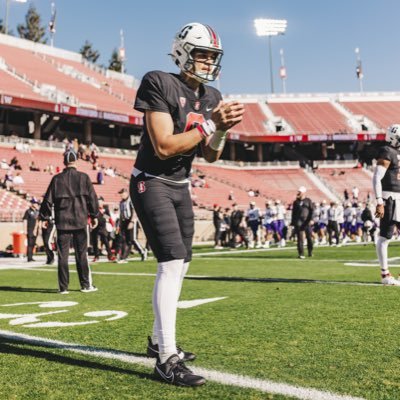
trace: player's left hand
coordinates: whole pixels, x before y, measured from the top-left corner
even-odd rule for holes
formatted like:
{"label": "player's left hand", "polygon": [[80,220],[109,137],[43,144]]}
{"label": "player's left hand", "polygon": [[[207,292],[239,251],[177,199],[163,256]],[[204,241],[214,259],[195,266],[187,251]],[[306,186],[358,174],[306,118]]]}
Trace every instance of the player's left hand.
{"label": "player's left hand", "polygon": [[379,218],[383,218],[384,214],[384,205],[382,204],[378,205],[377,204],[376,209],[375,216]]}
{"label": "player's left hand", "polygon": [[241,122],[245,111],[243,104],[237,101],[225,102],[221,101],[217,107],[213,110],[212,119],[215,124],[218,131],[226,131]]}

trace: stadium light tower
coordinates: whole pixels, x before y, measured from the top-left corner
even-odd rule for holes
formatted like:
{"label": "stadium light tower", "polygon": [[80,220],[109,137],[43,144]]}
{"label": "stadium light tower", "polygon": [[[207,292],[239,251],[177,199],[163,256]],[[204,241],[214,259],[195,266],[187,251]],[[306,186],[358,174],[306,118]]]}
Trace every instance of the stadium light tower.
{"label": "stadium light tower", "polygon": [[267,36],[269,40],[269,53],[270,73],[270,77],[271,93],[274,93],[273,71],[272,52],[272,36],[282,35],[285,33],[287,25],[287,20],[262,19],[255,19],[254,24],[256,31],[257,36]]}
{"label": "stadium light tower", "polygon": [[356,60],[357,64],[356,65],[356,71],[357,79],[359,80],[360,92],[361,93],[363,93],[363,83],[362,81],[364,76],[362,68],[362,65],[360,53],[360,49],[357,47],[356,49],[355,47]]}
{"label": "stadium light tower", "polygon": [[281,64],[280,71],[280,77],[282,81],[283,89],[283,93],[286,94],[286,85],[287,73],[285,65],[284,56],[284,50],[282,49],[280,49]]}
{"label": "stadium light tower", "polygon": [[52,48],[54,45],[54,38],[56,31],[56,7],[54,2],[52,2],[51,5],[51,18],[48,25],[50,34],[50,44]]}
{"label": "stadium light tower", "polygon": [[121,63],[121,73],[124,74],[125,72],[125,67],[126,55],[124,41],[124,34],[122,29],[120,29],[120,42],[119,55]]}

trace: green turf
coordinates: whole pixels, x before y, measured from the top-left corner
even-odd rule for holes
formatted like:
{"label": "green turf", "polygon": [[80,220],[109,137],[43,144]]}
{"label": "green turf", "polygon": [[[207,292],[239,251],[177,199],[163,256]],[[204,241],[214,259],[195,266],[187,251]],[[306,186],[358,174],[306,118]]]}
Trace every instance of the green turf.
{"label": "green turf", "polygon": [[[316,249],[313,259],[297,260],[295,250],[248,252],[238,254],[229,250],[222,256],[200,256],[207,248],[196,249],[189,273],[195,277],[185,280],[181,299],[186,300],[227,296],[224,300],[178,311],[178,342],[198,355],[195,366],[372,399],[389,400],[400,399],[400,351],[397,341],[399,318],[397,310],[400,288],[329,283],[379,282],[379,268],[344,266],[347,261],[363,261],[373,263],[376,257],[373,245]],[[204,387],[193,389],[175,388],[152,380],[151,368],[0,339],[0,399],[267,399],[283,400],[290,398],[209,382]],[[103,310],[127,311],[128,316],[122,319],[83,326],[56,328],[28,328],[20,325],[10,326],[8,320],[0,319],[0,329],[69,342],[136,353],[143,356],[147,336],[151,331],[152,322],[151,299],[154,276],[130,276],[94,275],[94,282],[100,289],[97,293],[85,294],[79,293],[76,274],[71,274],[71,292],[67,297],[56,294],[56,271],[54,267],[52,271],[0,270],[0,304],[42,301],[77,301],[79,305],[68,309],[67,313],[42,317],[41,321],[85,321],[84,312]],[[139,272],[156,273],[156,261],[136,262],[123,265],[100,263],[93,267],[94,272]],[[21,313],[54,311],[55,309],[39,309],[36,304],[12,307],[0,307],[0,313]],[[400,257],[400,245],[391,243],[389,257]],[[400,269],[392,267],[392,272],[397,274]]]}

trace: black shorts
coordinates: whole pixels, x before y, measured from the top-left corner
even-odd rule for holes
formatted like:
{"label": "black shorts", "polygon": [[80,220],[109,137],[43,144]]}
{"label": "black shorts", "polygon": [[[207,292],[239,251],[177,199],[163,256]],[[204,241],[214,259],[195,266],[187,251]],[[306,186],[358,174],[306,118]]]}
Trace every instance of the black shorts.
{"label": "black shorts", "polygon": [[[388,200],[384,200],[384,217],[380,221],[380,231],[379,235],[387,239],[391,239],[393,235],[395,225],[400,230],[400,223],[393,220],[394,212],[394,201],[390,196]],[[400,200],[399,203],[397,206],[400,206]]]}
{"label": "black shorts", "polygon": [[158,262],[164,262],[176,259],[183,259],[188,262],[192,259],[192,244],[194,232],[194,214],[188,184],[175,184],[167,182],[154,178],[146,178],[143,173],[136,177],[131,176],[130,187],[130,194],[135,210],[143,228],[147,239]]}

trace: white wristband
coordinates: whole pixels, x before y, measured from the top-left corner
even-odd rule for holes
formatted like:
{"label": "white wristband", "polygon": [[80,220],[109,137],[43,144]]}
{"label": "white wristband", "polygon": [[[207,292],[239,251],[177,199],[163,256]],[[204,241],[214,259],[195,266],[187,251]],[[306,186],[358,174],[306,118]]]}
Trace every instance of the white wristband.
{"label": "white wristband", "polygon": [[214,151],[222,151],[224,147],[227,137],[228,132],[222,131],[216,131],[212,136],[210,140],[209,145]]}
{"label": "white wristband", "polygon": [[207,120],[201,124],[197,125],[196,127],[204,138],[206,138],[210,136],[214,133],[216,132],[216,127],[214,122],[210,119],[208,120]]}

